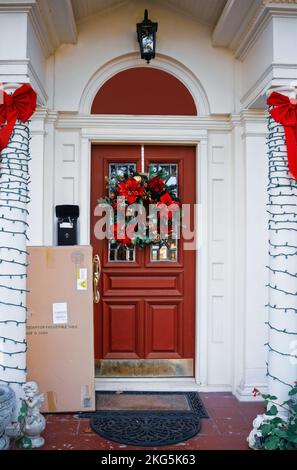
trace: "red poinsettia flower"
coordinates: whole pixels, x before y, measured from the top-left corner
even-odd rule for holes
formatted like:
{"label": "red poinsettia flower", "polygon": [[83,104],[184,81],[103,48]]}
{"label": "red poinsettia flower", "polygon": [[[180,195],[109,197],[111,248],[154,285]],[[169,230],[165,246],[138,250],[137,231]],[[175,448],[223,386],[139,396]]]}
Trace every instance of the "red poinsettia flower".
{"label": "red poinsettia flower", "polygon": [[260,391],[258,389],[254,388],[252,391],[252,395],[255,397],[259,395],[260,395]]}
{"label": "red poinsettia flower", "polygon": [[133,178],[126,178],[128,179],[124,182],[120,182],[117,187],[117,192],[119,196],[125,197],[128,203],[128,204],[132,204],[136,201],[138,197],[142,195],[144,191],[144,186],[143,186],[137,181]]}
{"label": "red poinsettia flower", "polygon": [[166,193],[160,197],[160,201],[156,205],[160,210],[160,217],[167,216],[168,213],[168,219],[172,219],[172,215],[174,211],[175,212],[179,210],[180,204],[179,202],[173,200],[169,193]]}
{"label": "red poinsettia flower", "polygon": [[165,186],[165,185],[164,181],[156,176],[155,176],[148,180],[147,185],[149,188],[151,190],[156,193],[160,193],[164,190]]}
{"label": "red poinsettia flower", "polygon": [[160,202],[163,204],[169,205],[173,202],[172,198],[168,192],[167,192],[160,197]]}

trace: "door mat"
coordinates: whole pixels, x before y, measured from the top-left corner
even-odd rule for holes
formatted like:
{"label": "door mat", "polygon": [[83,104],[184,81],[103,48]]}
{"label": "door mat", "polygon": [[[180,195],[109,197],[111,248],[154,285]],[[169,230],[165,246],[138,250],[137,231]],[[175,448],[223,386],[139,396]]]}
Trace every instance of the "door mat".
{"label": "door mat", "polygon": [[198,434],[201,425],[200,420],[209,417],[198,393],[193,392],[96,392],[96,412],[90,413],[83,413],[81,417],[89,417],[91,426],[95,432],[106,439],[129,445],[148,447],[162,446],[180,443]]}

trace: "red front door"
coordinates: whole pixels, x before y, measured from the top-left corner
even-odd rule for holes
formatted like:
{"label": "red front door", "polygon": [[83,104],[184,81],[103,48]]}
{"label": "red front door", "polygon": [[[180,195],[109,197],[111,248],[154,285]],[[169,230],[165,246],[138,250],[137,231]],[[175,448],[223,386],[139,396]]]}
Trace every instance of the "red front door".
{"label": "red front door", "polygon": [[[97,240],[94,235],[94,226],[98,219],[93,213],[99,197],[106,196],[106,176],[133,171],[141,171],[141,145],[120,145],[116,146],[92,145],[91,187],[91,241],[94,253],[100,256],[102,267],[99,289],[101,297],[99,304],[94,304],[95,342],[95,356],[98,367],[97,375],[129,376],[133,375],[144,376],[193,375],[194,360],[195,326],[195,252],[184,249],[182,238],[162,246],[154,245],[148,246],[143,250],[139,248],[115,248],[111,242]],[[150,164],[166,172],[172,183],[176,181],[178,194],[181,202],[195,205],[195,148],[176,146],[150,146],[144,145],[144,167],[147,172]]]}

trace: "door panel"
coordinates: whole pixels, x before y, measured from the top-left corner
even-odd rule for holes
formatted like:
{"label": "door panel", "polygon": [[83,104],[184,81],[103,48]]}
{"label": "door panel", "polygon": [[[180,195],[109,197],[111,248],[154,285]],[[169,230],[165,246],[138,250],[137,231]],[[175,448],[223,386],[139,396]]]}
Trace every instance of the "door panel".
{"label": "door panel", "polygon": [[130,271],[124,271],[120,273],[111,273],[107,272],[103,273],[103,296],[147,296],[149,291],[149,295],[154,296],[169,296],[182,295],[183,281],[183,272],[175,273],[162,271],[162,277],[159,273],[151,272],[144,272],[132,275]]}
{"label": "door panel", "polygon": [[145,357],[149,359],[156,358],[183,358],[183,353],[182,348],[183,344],[182,331],[182,315],[183,302],[180,300],[172,301],[155,299],[157,300],[150,300],[146,302],[146,314],[145,318],[147,329],[147,336]]}
{"label": "door panel", "polygon": [[[106,195],[106,184],[105,177],[123,171],[129,172],[131,168],[141,171],[141,146],[105,146],[93,145],[92,150],[91,230],[94,253],[98,253],[102,262],[102,274],[99,287],[102,300],[94,308],[95,336],[95,358],[100,361],[116,360],[120,363],[125,359],[132,361],[135,373],[137,360],[146,360],[150,365],[152,360],[175,360],[186,361],[186,375],[193,375],[193,366],[195,335],[195,251],[184,251],[183,239],[170,241],[161,246],[148,246],[143,250],[137,248],[127,251],[116,252],[106,240],[100,241],[95,238],[93,228],[97,220],[94,216],[94,211],[98,198]],[[178,194],[182,202],[191,204],[194,211],[195,195],[195,147],[159,146],[144,146],[145,171],[148,171],[150,165],[168,172],[171,183],[176,181]],[[162,370],[175,368],[165,366]]]}
{"label": "door panel", "polygon": [[136,300],[122,300],[120,301],[103,301],[103,357],[107,359],[112,358],[122,358],[137,359],[143,357],[143,316],[140,302]]}
{"label": "door panel", "polygon": [[[151,146],[145,146],[145,164],[146,170],[152,165],[156,164],[163,165],[168,165],[177,164],[178,192],[178,196],[183,204],[189,204],[191,208],[191,228],[193,231],[193,226],[196,197],[196,155],[196,151],[194,147]],[[182,358],[194,358],[195,348],[195,277],[196,273],[195,266],[196,261],[195,257],[196,251],[184,250],[183,244],[184,240],[182,236],[178,241],[178,261],[174,263],[155,262],[156,269],[160,272],[167,266],[172,266],[171,271],[176,273],[178,265],[183,268],[184,278],[183,288],[181,298],[183,299],[182,314]],[[151,261],[148,261],[148,253],[146,253],[146,260],[147,266],[151,265]],[[168,298],[168,305],[170,303]]]}

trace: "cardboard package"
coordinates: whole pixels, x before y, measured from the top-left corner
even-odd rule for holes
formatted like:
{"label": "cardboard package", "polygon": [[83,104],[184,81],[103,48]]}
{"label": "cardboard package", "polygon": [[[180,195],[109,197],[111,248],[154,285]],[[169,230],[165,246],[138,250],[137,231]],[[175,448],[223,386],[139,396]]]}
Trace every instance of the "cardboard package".
{"label": "cardboard package", "polygon": [[29,247],[28,287],[27,302],[28,311],[27,338],[28,343],[27,362],[28,373],[27,380],[32,380],[38,383],[40,391],[46,394],[42,412],[63,412],[90,411],[95,409],[94,372],[93,319],[92,274],[92,246],[59,246],[57,247]]}

